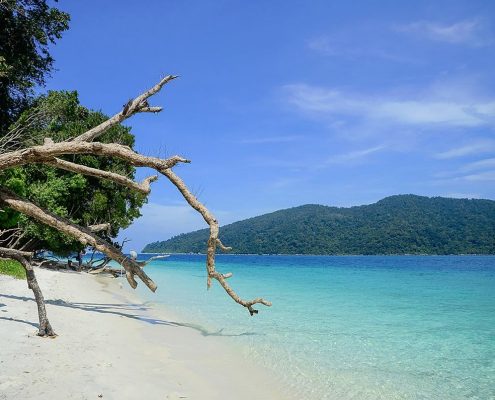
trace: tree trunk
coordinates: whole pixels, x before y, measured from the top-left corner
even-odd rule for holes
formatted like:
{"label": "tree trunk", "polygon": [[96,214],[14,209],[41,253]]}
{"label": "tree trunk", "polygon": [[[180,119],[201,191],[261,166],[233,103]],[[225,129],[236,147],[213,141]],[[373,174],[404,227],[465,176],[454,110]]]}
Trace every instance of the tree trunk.
{"label": "tree trunk", "polygon": [[57,336],[52,327],[48,319],[45,305],[45,301],[40,288],[37,281],[34,270],[31,264],[25,257],[20,256],[14,258],[21,263],[24,268],[26,273],[26,277],[28,288],[32,290],[37,304],[39,321],[39,329],[37,335],[43,337],[53,337]]}
{"label": "tree trunk", "polygon": [[47,337],[53,337],[57,336],[52,327],[48,319],[44,299],[41,290],[39,286],[32,266],[30,260],[32,256],[32,253],[22,251],[8,248],[0,247],[0,257],[18,261],[23,267],[26,273],[26,277],[28,288],[32,290],[37,304],[39,320],[39,327],[38,336]]}

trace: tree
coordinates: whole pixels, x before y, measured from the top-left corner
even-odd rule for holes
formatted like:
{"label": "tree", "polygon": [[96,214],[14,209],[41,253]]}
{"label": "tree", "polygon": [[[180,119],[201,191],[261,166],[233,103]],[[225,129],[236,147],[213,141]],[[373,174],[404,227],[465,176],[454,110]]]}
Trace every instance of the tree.
{"label": "tree", "polygon": [[[247,309],[252,316],[259,311],[253,308],[256,303],[271,306],[270,302],[262,298],[247,300],[240,298],[227,282],[228,278],[233,277],[231,273],[222,274],[216,270],[215,255],[217,247],[226,250],[231,249],[223,245],[219,237],[219,224],[214,216],[190,191],[181,178],[171,170],[177,163],[189,163],[190,161],[180,156],[175,156],[165,159],[142,155],[119,143],[105,143],[93,141],[136,113],[160,112],[161,108],[148,105],[148,99],[159,91],[166,84],[177,77],[168,75],[150,89],[127,103],[120,112],[73,138],[55,142],[52,137],[44,137],[43,144],[6,152],[0,155],[0,171],[27,165],[40,164],[49,165],[83,175],[88,175],[113,182],[146,195],[150,193],[150,185],[158,176],[149,176],[139,183],[122,174],[91,167],[61,159],[60,156],[75,155],[91,155],[121,160],[136,167],[150,167],[167,178],[179,191],[190,206],[200,213],[209,227],[206,264],[207,288],[211,286],[213,279],[217,281],[234,301]],[[152,291],[156,291],[156,284],[147,276],[140,263],[124,255],[120,250],[93,231],[91,226],[81,226],[18,195],[8,188],[0,186],[0,203],[3,208],[9,208],[32,218],[76,239],[84,246],[90,246],[102,252],[120,264],[125,269],[127,281],[134,289],[137,285],[136,276]],[[17,259],[26,269],[28,285],[33,291],[38,305],[40,325],[38,335],[43,336],[51,336],[55,335],[47,317],[43,298],[30,263],[31,253],[8,248],[0,248],[0,257]]]}
{"label": "tree", "polygon": [[[109,239],[115,237],[120,229],[128,226],[134,218],[140,216],[139,209],[145,201],[144,195],[114,182],[72,173],[49,164],[33,164],[10,169],[0,174],[0,184],[53,212],[68,218],[73,222],[84,226],[110,223],[111,229],[100,231]],[[56,141],[70,140],[93,126],[106,120],[108,117],[99,112],[90,111],[80,105],[76,92],[49,92],[48,95],[39,97],[33,107],[24,112],[14,126],[23,129],[14,142],[8,135],[3,138],[9,140],[10,148],[25,147],[41,144],[44,137],[50,137]],[[82,245],[74,239],[13,210],[0,214],[0,228],[5,229],[19,227],[20,229],[7,232],[0,240],[11,243],[11,247],[26,251],[45,249],[60,254],[65,254],[82,249]],[[119,173],[131,179],[134,178],[135,168],[127,162],[117,159],[84,154],[65,156],[65,160],[106,171]],[[116,124],[100,137],[100,141],[106,143],[116,142],[133,148],[134,136],[130,133],[130,129]]]}
{"label": "tree", "polygon": [[0,0],[0,136],[5,133],[9,126],[28,105],[32,97],[34,85],[44,85],[46,76],[51,71],[54,60],[49,52],[49,45],[59,39],[64,31],[68,29],[69,15],[53,7],[48,6],[46,0]]}

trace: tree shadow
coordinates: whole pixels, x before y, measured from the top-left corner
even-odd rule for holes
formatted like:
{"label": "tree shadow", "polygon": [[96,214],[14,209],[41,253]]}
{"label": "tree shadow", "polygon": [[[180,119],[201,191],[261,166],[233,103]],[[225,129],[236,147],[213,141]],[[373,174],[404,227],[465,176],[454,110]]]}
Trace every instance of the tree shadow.
{"label": "tree shadow", "polygon": [[[148,323],[154,325],[162,325],[174,327],[186,327],[198,331],[203,336],[235,337],[261,335],[255,332],[245,332],[238,334],[231,334],[223,333],[224,328],[214,331],[210,331],[201,325],[183,322],[170,321],[162,319],[153,318],[133,313],[137,311],[146,311],[152,309],[146,303],[142,304],[124,303],[95,303],[73,302],[68,302],[60,299],[54,300],[45,300],[46,304],[62,307],[72,308],[88,312],[92,312],[104,314],[111,314]],[[34,301],[34,299],[29,297],[4,294],[0,293],[0,298],[2,297],[22,301]],[[12,320],[11,318],[1,318],[3,319]],[[32,323],[25,321],[17,321],[19,322]],[[37,325],[32,325],[37,327]]]}
{"label": "tree shadow", "polygon": [[34,323],[29,321],[17,319],[10,317],[0,317],[0,320],[2,320],[16,322],[27,324],[36,328],[37,329],[39,329],[39,324]]}

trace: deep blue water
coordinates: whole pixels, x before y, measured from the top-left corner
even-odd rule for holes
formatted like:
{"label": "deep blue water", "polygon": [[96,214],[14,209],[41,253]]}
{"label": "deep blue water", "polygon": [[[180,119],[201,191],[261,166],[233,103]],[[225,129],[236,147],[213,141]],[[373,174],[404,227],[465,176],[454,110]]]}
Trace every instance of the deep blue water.
{"label": "deep blue water", "polygon": [[217,256],[218,271],[235,273],[229,282],[242,297],[251,298],[261,296],[273,302],[273,307],[258,306],[260,313],[254,317],[230,299],[216,282],[210,291],[206,291],[205,257],[197,255],[173,255],[168,259],[156,261],[146,267],[148,273],[160,287],[154,295],[141,287],[140,293],[147,299],[168,308],[186,322],[200,325],[206,334],[221,336],[241,347],[245,355],[273,370],[285,384],[288,390],[305,399],[495,399],[495,256]]}

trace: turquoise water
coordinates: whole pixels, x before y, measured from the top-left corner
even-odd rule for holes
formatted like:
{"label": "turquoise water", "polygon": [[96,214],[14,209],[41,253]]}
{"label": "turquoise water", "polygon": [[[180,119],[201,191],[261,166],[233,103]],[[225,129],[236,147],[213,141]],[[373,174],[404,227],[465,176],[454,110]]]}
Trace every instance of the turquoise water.
{"label": "turquoise water", "polygon": [[173,255],[168,259],[156,261],[146,267],[148,273],[160,287],[155,295],[141,288],[140,293],[148,300],[159,303],[180,316],[182,322],[198,324],[205,335],[223,336],[241,347],[245,355],[273,370],[290,392],[304,399],[495,399],[495,256],[342,256],[217,256],[217,269],[222,272],[233,272],[234,276],[229,281],[242,297],[249,298],[260,296],[273,301],[273,308],[259,307],[260,313],[253,317],[229,298],[216,283],[210,292],[205,289],[205,261],[203,256]]}

